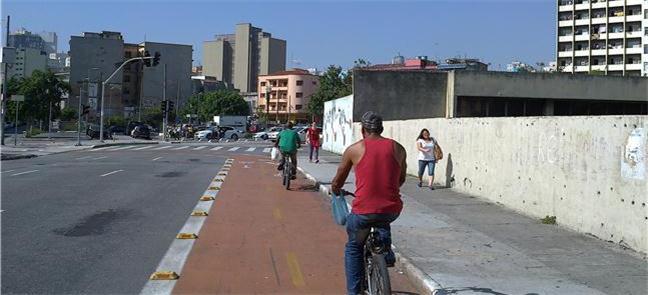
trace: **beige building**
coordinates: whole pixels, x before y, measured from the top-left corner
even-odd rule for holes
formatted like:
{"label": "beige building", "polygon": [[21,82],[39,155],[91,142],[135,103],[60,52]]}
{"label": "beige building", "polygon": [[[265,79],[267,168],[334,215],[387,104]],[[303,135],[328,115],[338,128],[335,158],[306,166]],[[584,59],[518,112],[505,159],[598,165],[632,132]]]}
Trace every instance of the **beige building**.
{"label": "beige building", "polygon": [[559,71],[573,73],[589,73],[596,72],[611,75],[640,76],[648,76],[648,0],[557,0],[557,66]]}
{"label": "beige building", "polygon": [[253,27],[250,23],[236,24],[236,29],[234,34],[217,35],[215,40],[203,42],[203,75],[212,76],[228,84],[233,84],[234,88],[238,89],[242,92],[256,92],[258,75],[267,75],[271,73],[284,70],[286,61],[286,40],[272,38],[271,33],[263,32],[262,28]]}
{"label": "beige building", "polygon": [[258,91],[257,114],[263,114],[268,113],[268,120],[273,121],[286,122],[289,120],[295,122],[306,122],[310,120],[307,108],[310,97],[315,93],[319,86],[319,81],[318,76],[310,74],[307,70],[299,69],[277,72],[270,75],[263,75],[258,77]]}

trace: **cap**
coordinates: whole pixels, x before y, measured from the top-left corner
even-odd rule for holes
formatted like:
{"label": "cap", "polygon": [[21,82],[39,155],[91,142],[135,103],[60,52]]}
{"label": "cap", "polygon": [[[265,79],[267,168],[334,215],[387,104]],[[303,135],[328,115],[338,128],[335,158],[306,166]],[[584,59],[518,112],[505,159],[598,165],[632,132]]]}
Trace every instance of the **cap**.
{"label": "cap", "polygon": [[363,128],[367,130],[374,131],[378,131],[378,132],[382,131],[383,126],[382,121],[382,117],[376,113],[372,111],[368,111],[362,116],[361,123]]}

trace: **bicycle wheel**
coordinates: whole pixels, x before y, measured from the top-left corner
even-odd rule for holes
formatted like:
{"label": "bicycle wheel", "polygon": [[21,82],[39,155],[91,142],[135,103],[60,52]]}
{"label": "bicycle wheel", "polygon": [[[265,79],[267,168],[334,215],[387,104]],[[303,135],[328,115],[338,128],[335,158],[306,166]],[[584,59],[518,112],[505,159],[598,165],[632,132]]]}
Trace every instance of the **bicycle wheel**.
{"label": "bicycle wheel", "polygon": [[289,190],[291,177],[292,166],[292,162],[291,160],[287,160],[286,163],[286,165],[284,165],[284,184],[286,189]]}
{"label": "bicycle wheel", "polygon": [[368,271],[366,275],[368,279],[368,290],[369,294],[374,295],[384,295],[391,294],[391,287],[389,275],[387,266],[384,254],[374,254],[368,259],[372,259],[371,260]]}

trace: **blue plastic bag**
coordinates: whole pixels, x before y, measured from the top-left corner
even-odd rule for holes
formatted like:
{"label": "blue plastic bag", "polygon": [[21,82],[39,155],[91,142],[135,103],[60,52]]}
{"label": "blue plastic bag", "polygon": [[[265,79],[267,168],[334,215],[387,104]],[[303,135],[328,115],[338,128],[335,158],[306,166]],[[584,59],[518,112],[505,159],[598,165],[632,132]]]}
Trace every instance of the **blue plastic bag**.
{"label": "blue plastic bag", "polygon": [[332,194],[331,205],[333,217],[336,223],[340,225],[345,225],[346,223],[347,216],[349,213],[348,205],[343,195]]}

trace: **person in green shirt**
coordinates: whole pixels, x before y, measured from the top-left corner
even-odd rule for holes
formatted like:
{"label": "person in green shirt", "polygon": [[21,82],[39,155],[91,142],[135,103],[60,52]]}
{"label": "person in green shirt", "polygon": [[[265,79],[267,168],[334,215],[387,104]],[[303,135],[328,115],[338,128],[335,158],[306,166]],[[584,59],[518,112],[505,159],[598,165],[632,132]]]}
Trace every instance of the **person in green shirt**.
{"label": "person in green shirt", "polygon": [[296,179],[297,157],[297,149],[301,146],[300,139],[296,131],[292,130],[293,126],[292,122],[288,122],[287,128],[282,131],[278,134],[277,139],[275,143],[275,147],[278,147],[282,155],[282,159],[278,168],[280,171],[284,169],[285,157],[290,156],[292,163],[291,171],[292,179]]}

